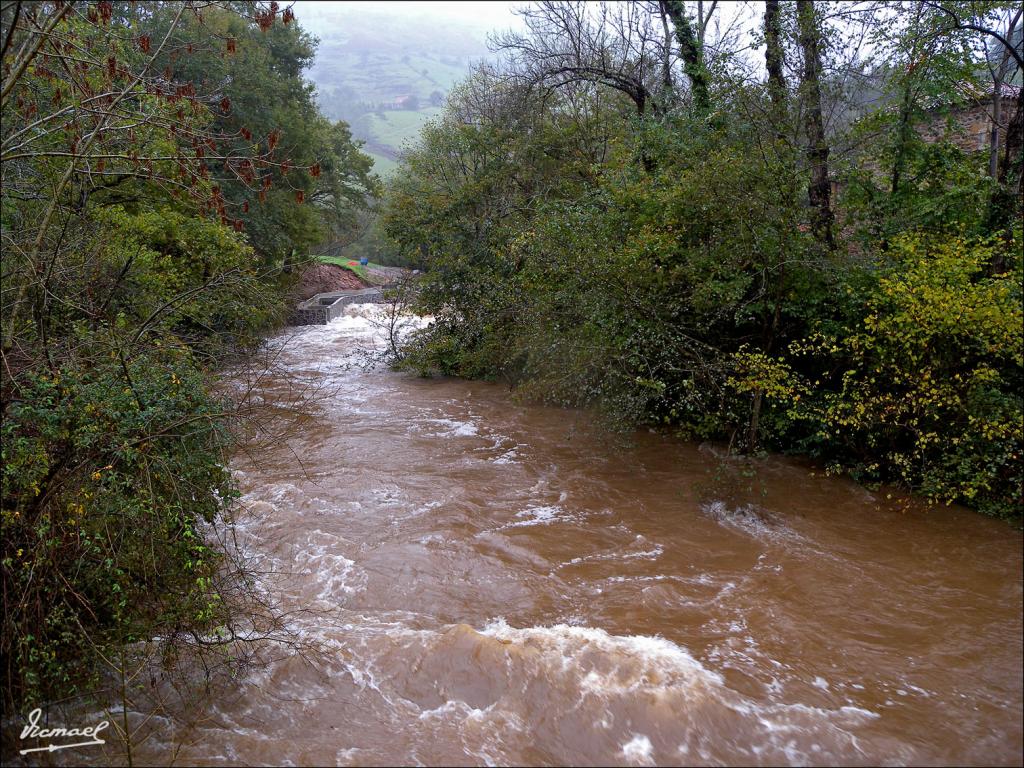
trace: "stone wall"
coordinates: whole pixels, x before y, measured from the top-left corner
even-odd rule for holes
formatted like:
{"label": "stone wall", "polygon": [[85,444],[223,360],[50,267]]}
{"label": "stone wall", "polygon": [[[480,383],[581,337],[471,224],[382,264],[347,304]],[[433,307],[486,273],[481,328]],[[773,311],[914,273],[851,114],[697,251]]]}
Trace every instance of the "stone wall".
{"label": "stone wall", "polygon": [[[966,152],[987,151],[990,143],[992,101],[991,97],[974,103],[958,105],[947,115],[938,116],[918,128],[920,134],[925,141],[934,142],[945,139],[950,141]],[[1005,146],[1005,127],[1013,115],[1017,107],[1017,97],[1007,95],[1003,97],[1001,106],[1000,147]]]}

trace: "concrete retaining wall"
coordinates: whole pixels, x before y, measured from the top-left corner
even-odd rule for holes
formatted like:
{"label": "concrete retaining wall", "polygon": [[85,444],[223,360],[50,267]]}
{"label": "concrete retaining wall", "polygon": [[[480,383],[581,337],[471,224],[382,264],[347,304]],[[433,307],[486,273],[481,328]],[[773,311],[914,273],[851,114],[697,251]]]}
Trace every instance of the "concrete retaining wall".
{"label": "concrete retaining wall", "polygon": [[299,304],[293,312],[289,319],[289,325],[307,325],[326,324],[341,315],[345,307],[351,304],[374,303],[381,301],[382,294],[379,288],[370,288],[362,290],[332,292],[319,294]]}

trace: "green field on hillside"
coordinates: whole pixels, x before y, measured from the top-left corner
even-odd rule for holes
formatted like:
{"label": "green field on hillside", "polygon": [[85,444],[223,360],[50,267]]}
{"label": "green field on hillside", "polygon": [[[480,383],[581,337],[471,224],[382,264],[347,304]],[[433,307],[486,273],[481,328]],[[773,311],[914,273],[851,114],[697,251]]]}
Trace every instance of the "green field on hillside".
{"label": "green field on hillside", "polygon": [[[374,159],[374,170],[382,176],[390,175],[397,168],[396,157],[408,144],[414,142],[425,122],[439,115],[444,100],[455,85],[466,77],[473,62],[488,55],[483,32],[470,26],[451,25],[430,26],[415,14],[379,17],[371,10],[357,11],[325,5],[305,8],[306,13],[332,20],[318,24],[320,43],[316,58],[307,75],[317,86],[317,101],[328,118],[349,122],[353,136],[365,142],[364,151]],[[411,99],[416,109],[395,109],[404,101]]]}
{"label": "green field on hillside", "polygon": [[430,107],[416,111],[391,111],[367,115],[367,122],[370,130],[377,141],[387,146],[400,150],[408,143],[415,140],[424,124],[429,120],[439,116],[443,110],[439,107]]}
{"label": "green field on hillside", "polygon": [[439,57],[428,54],[405,54],[400,57],[390,54],[347,51],[344,47],[330,43],[323,43],[310,75],[318,85],[321,104],[328,113],[339,112],[343,105],[335,102],[342,99],[351,104],[359,103],[376,104],[389,102],[401,96],[412,94],[425,103],[434,91],[445,93],[466,76],[470,59],[441,61]]}
{"label": "green field on hillside", "polygon": [[389,175],[398,167],[398,163],[394,160],[378,153],[364,149],[364,153],[370,156],[374,162],[373,171],[383,177]]}

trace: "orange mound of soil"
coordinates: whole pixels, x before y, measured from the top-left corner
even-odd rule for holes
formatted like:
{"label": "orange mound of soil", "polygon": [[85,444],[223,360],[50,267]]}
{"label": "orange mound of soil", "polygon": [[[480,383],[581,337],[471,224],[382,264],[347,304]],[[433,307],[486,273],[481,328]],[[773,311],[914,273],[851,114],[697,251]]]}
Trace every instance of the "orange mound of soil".
{"label": "orange mound of soil", "polygon": [[341,266],[330,264],[317,264],[305,268],[293,290],[293,298],[297,301],[302,301],[320,293],[343,290],[363,289],[370,286],[357,277],[353,272]]}

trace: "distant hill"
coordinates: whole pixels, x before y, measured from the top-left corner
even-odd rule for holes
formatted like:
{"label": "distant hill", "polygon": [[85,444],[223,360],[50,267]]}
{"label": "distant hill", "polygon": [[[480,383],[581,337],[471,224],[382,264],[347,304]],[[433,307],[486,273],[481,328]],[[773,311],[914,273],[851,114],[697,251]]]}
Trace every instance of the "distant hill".
{"label": "distant hill", "polygon": [[355,137],[366,142],[365,150],[376,160],[375,169],[383,175],[393,170],[403,145],[415,137],[424,123],[438,114],[450,89],[467,75],[472,63],[488,56],[485,29],[455,22],[440,22],[415,13],[382,12],[356,7],[303,2],[297,12],[303,26],[321,39],[316,61],[307,76],[317,85],[319,105],[328,117],[348,121]]}

